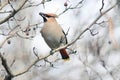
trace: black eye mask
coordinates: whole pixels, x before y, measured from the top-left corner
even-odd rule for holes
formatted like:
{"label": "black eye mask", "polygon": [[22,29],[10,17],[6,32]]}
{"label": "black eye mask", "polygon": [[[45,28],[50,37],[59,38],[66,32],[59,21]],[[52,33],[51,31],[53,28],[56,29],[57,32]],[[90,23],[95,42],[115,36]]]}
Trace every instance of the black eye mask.
{"label": "black eye mask", "polygon": [[45,15],[47,18],[54,17],[54,16],[49,15],[45,14]]}
{"label": "black eye mask", "polygon": [[45,14],[41,12],[38,14],[41,15],[43,19],[44,22],[48,21],[47,20],[47,18],[55,17],[47,14]]}

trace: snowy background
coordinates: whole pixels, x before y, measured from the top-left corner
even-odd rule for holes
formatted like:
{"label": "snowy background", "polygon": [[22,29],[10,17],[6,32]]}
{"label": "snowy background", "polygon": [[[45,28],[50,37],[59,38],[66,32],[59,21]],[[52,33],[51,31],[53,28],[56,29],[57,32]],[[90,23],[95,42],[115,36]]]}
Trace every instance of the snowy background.
{"label": "snowy background", "polygon": [[[106,14],[98,20],[96,24],[95,24],[90,28],[93,32],[91,33],[99,33],[95,35],[91,35],[90,31],[86,31],[76,42],[67,48],[71,48],[67,50],[70,55],[70,59],[71,60],[67,61],[62,60],[60,55],[59,52],[57,52],[46,59],[49,61],[47,61],[43,59],[38,62],[31,67],[27,72],[23,74],[13,78],[12,80],[120,80],[120,41],[119,43],[120,37],[120,27],[119,29],[120,23],[120,10],[119,6],[116,6]],[[12,18],[1,24],[0,25],[0,51],[7,61],[7,63],[13,73],[13,74],[17,74],[23,71],[29,67],[36,59],[36,57],[33,52],[33,47],[35,47],[35,51],[38,53],[39,58],[43,58],[49,54],[50,50],[50,49],[44,41],[40,33],[40,29],[41,29],[43,25],[42,21],[43,22],[42,18],[39,14],[39,12],[50,13],[54,13],[58,15],[64,11],[64,10],[70,6],[76,6],[80,0],[45,0],[45,4],[38,4],[42,2],[39,0],[28,0],[21,10]],[[80,5],[79,3],[79,8],[71,9],[68,10],[62,14],[57,18],[58,23],[60,24],[65,32],[69,31],[68,32],[67,38],[69,43],[73,40],[80,34],[83,29],[89,25],[96,19],[99,14],[100,16],[100,11],[101,7],[103,6],[103,8],[102,11],[104,11],[116,3],[116,1],[114,0],[84,0],[83,1]],[[0,18],[1,20],[5,18],[5,17],[9,15],[9,13],[5,13],[6,10],[6,12],[12,10],[11,6],[9,5],[7,0],[0,0],[1,7],[0,12]],[[20,31],[19,30],[17,34],[6,40],[6,42],[2,45],[3,41],[5,40],[7,36],[10,36],[6,33],[8,33],[18,25],[21,25],[13,31],[13,32],[21,28],[22,29],[24,29]],[[7,74],[2,64],[2,61],[0,61],[0,80],[4,80],[4,78]],[[26,0],[10,0],[11,3],[15,9],[17,9],[21,3]],[[67,3],[67,7],[64,6],[65,3]],[[104,6],[103,5],[101,1],[104,1]],[[26,31],[26,29],[30,29],[30,31]],[[77,51],[74,54],[73,51]],[[31,7],[28,5],[32,5]],[[30,37],[33,36],[33,38]]]}

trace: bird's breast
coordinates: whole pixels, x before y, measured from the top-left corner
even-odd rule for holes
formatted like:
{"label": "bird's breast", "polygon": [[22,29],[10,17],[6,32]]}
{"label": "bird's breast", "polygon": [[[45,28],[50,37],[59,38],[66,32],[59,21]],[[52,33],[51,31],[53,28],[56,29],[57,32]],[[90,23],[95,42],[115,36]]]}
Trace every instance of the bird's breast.
{"label": "bird's breast", "polygon": [[46,24],[48,25],[44,25],[42,29],[41,28],[41,33],[44,39],[48,45],[48,46],[52,48],[56,48],[60,46],[60,41],[62,37],[66,37],[65,36],[62,31],[61,27],[57,26],[59,25],[48,24],[50,25]]}

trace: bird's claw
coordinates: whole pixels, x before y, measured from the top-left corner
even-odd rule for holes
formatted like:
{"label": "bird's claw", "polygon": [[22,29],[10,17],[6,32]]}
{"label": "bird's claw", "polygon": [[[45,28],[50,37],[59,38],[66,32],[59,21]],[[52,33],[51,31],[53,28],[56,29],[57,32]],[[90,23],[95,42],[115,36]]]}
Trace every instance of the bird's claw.
{"label": "bird's claw", "polygon": [[52,49],[50,52],[50,55],[53,55]]}

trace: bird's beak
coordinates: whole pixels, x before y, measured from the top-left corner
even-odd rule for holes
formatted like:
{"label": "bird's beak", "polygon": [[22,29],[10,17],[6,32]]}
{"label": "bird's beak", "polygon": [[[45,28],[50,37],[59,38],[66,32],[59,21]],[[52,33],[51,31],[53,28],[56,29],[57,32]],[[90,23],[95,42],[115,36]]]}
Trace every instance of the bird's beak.
{"label": "bird's beak", "polygon": [[45,17],[45,14],[41,12],[38,14],[41,15],[43,17]]}

